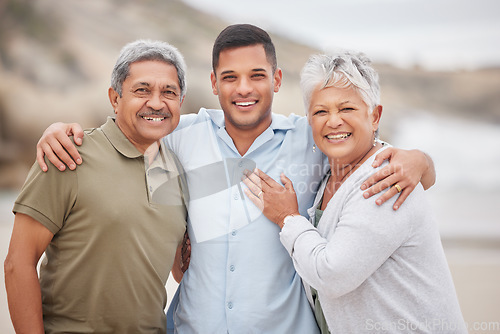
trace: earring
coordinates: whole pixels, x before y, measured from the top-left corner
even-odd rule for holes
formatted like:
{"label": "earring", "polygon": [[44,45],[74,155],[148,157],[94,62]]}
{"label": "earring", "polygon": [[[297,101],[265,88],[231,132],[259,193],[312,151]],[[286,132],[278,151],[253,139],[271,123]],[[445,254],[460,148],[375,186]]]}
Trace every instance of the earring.
{"label": "earring", "polygon": [[373,145],[374,146],[376,146],[377,142],[377,138],[375,137],[374,136]]}
{"label": "earring", "polygon": [[314,154],[316,151],[316,145],[314,144],[312,150]]}

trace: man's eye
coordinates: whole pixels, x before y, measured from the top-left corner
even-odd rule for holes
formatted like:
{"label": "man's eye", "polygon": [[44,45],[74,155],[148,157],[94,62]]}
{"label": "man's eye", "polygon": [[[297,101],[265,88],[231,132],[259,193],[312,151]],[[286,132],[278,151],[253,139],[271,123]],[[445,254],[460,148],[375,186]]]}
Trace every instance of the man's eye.
{"label": "man's eye", "polygon": [[256,74],[252,75],[252,78],[256,78],[259,79],[267,77],[263,74],[261,73]]}
{"label": "man's eye", "polygon": [[226,76],[224,76],[221,78],[225,81],[234,81],[236,78],[236,76],[230,75]]}

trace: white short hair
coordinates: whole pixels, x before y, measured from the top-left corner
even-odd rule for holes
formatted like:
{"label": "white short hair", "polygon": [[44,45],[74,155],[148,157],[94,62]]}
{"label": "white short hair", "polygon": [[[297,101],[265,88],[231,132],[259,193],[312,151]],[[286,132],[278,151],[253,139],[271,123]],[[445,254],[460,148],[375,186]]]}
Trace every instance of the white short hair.
{"label": "white short hair", "polygon": [[370,59],[362,53],[349,51],[342,51],[334,54],[330,54],[312,55],[303,67],[301,74],[300,86],[301,86],[306,113],[308,112],[310,101],[313,91],[317,88],[322,89],[328,87],[346,88],[351,87],[360,93],[363,100],[368,106],[371,112],[376,106],[380,104],[380,89],[378,79],[378,73],[372,68]]}

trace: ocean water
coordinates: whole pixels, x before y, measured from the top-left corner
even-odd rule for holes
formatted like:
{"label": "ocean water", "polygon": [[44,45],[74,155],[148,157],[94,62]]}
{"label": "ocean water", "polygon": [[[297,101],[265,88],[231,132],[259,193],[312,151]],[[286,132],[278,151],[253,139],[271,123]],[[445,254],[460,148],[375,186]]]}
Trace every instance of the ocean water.
{"label": "ocean water", "polygon": [[436,183],[428,192],[433,207],[435,211],[443,238],[453,238],[468,239],[473,238],[497,240],[500,247],[500,175],[499,171],[500,159],[500,124],[495,124],[436,115],[423,111],[414,111],[397,120],[391,139],[393,145],[404,148],[417,148],[429,154],[434,162],[437,176]]}

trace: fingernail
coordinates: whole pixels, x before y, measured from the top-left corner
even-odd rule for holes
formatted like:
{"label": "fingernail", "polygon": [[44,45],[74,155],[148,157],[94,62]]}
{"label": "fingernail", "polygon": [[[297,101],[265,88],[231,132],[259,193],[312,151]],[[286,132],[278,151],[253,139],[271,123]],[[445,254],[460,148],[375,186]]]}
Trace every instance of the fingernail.
{"label": "fingernail", "polygon": [[60,165],[58,169],[61,171],[64,171],[65,167],[64,165]]}
{"label": "fingernail", "polygon": [[367,198],[369,198],[369,194],[370,193],[367,192],[363,193],[363,197],[366,199]]}
{"label": "fingernail", "polygon": [[81,164],[82,163],[82,159],[78,158],[76,161],[77,164]]}
{"label": "fingernail", "polygon": [[379,205],[383,204],[382,203],[382,201],[380,200],[376,200],[376,204]]}
{"label": "fingernail", "polygon": [[394,208],[394,210],[398,210],[399,206],[395,205]]}
{"label": "fingernail", "polygon": [[76,166],[75,164],[71,163],[69,166],[70,169],[73,170],[77,167]]}
{"label": "fingernail", "polygon": [[366,190],[366,188],[367,188],[365,184],[362,184],[361,186],[361,190]]}

